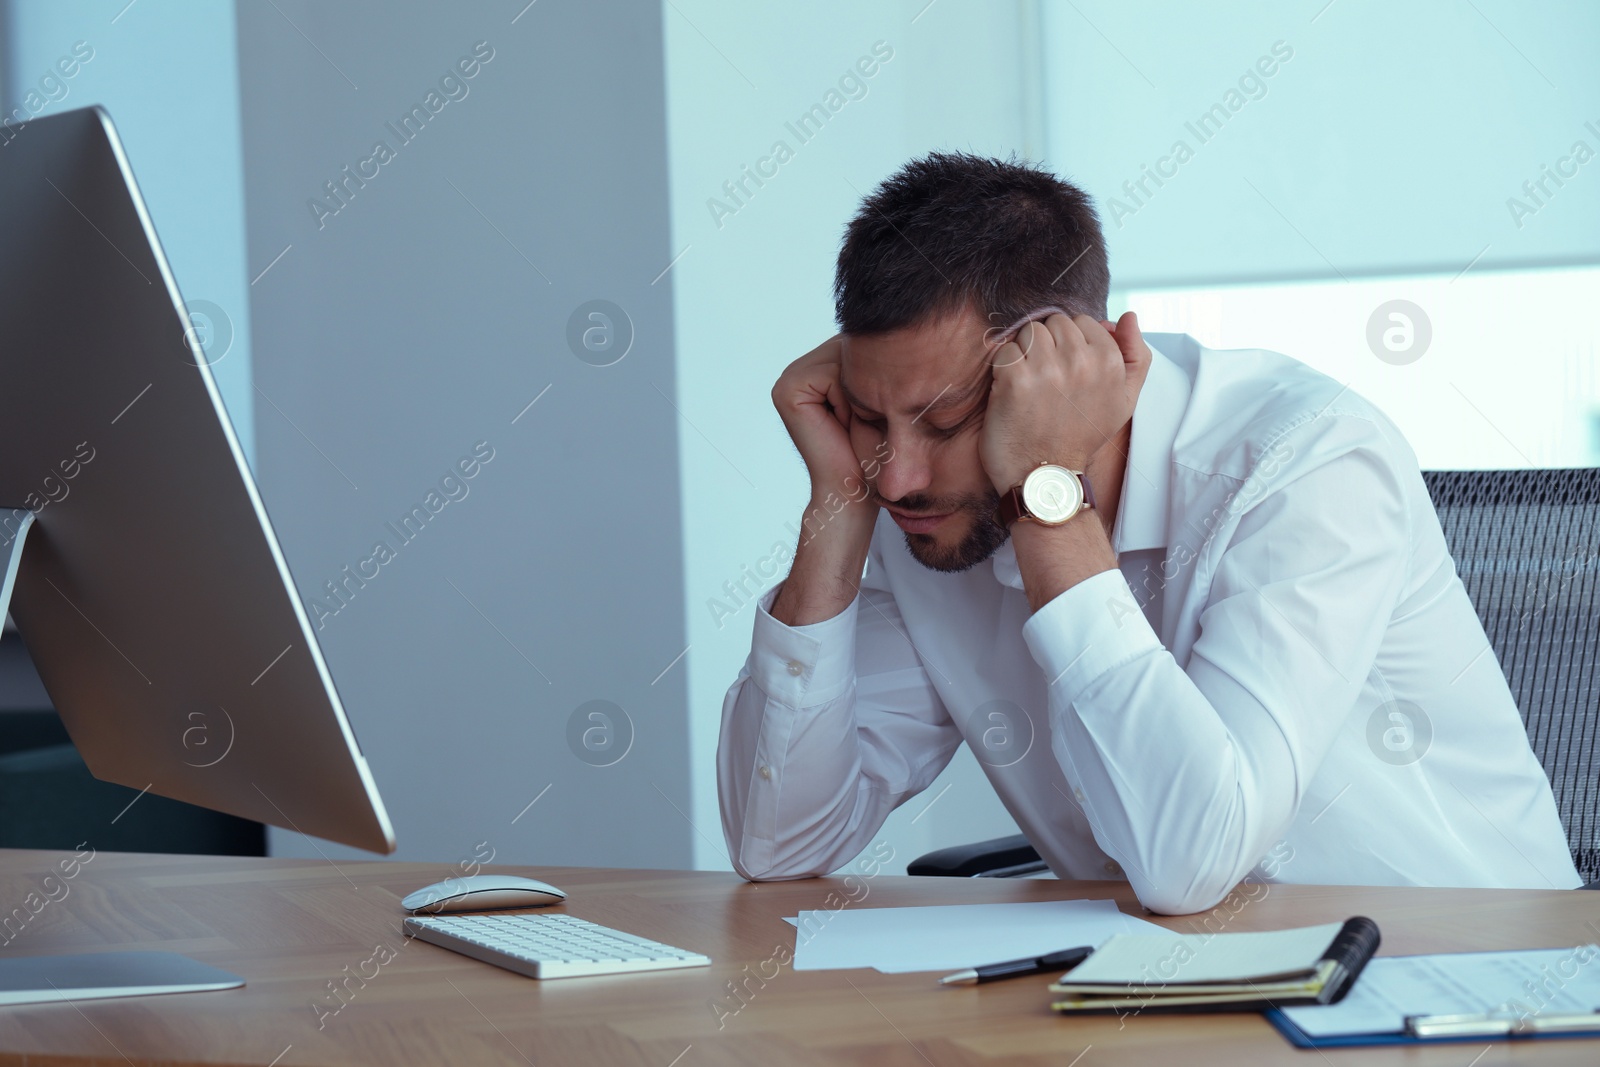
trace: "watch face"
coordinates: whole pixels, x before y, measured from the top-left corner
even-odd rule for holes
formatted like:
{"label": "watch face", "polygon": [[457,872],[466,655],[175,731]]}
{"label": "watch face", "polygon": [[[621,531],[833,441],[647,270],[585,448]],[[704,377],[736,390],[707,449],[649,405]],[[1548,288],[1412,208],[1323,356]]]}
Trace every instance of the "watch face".
{"label": "watch face", "polygon": [[1073,473],[1063,467],[1052,465],[1042,465],[1029,473],[1022,485],[1023,500],[1029,512],[1039,521],[1046,524],[1059,524],[1069,519],[1081,509],[1083,502],[1082,485]]}

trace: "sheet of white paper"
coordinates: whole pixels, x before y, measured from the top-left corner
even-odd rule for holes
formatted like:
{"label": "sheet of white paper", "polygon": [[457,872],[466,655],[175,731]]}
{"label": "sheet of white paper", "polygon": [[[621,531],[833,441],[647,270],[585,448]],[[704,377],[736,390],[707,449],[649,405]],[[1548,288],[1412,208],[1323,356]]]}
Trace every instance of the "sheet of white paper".
{"label": "sheet of white paper", "polygon": [[1098,945],[1113,934],[1159,932],[1155,925],[1123,914],[1111,900],[1074,901],[898,908],[853,908],[802,912],[798,918],[794,969],[807,970],[871,967],[885,973],[959,969],[1060,951],[1084,945]]}
{"label": "sheet of white paper", "polygon": [[1284,1008],[1285,1014],[1311,1037],[1357,1034],[1403,1032],[1405,1015],[1474,1013],[1504,1010],[1541,1015],[1593,1011],[1600,1002],[1600,947],[1590,945],[1575,948],[1374,958],[1367,964],[1351,991],[1336,1005]]}

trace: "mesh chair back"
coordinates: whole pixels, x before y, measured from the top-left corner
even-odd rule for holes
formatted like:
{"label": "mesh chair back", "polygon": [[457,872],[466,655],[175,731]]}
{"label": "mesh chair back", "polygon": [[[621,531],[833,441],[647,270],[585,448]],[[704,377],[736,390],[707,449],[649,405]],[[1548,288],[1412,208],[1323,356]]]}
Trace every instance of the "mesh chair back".
{"label": "mesh chair back", "polygon": [[1587,883],[1600,878],[1600,792],[1594,755],[1600,726],[1600,568],[1600,469],[1424,472],[1424,476],[1460,576],[1482,622],[1521,711],[1532,747],[1547,772],[1578,872]]}

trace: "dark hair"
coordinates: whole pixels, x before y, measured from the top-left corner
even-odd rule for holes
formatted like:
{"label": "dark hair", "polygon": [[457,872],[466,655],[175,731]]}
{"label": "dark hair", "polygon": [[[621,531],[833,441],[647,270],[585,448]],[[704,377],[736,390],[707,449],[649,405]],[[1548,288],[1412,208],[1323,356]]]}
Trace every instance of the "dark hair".
{"label": "dark hair", "polygon": [[1004,327],[1043,305],[1058,305],[1070,313],[1105,318],[1109,278],[1107,255],[1098,217],[1090,197],[1077,187],[1036,166],[960,153],[935,152],[906,164],[867,197],[848,227],[838,259],[834,288],[837,323],[845,334],[886,333],[971,306],[993,327]]}

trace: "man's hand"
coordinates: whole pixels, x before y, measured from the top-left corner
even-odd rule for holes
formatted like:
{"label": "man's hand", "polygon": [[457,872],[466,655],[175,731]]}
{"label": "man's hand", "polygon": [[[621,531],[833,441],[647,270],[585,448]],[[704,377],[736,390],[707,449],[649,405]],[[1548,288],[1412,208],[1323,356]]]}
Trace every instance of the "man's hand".
{"label": "man's hand", "polygon": [[830,619],[846,609],[856,597],[878,511],[864,473],[876,478],[876,465],[865,469],[857,460],[850,437],[852,414],[840,384],[842,342],[837,335],[789,365],[771,391],[774,404],[807,467],[811,482],[811,497],[802,520],[803,530],[791,569],[771,607],[772,618],[789,626],[799,626]]}
{"label": "man's hand", "polygon": [[836,335],[787,366],[772,390],[772,401],[809,471],[813,500],[821,501],[831,494],[856,501],[865,496],[859,465],[849,436],[852,414],[840,385],[841,355],[840,337]]}
{"label": "man's hand", "polygon": [[983,465],[998,493],[1007,492],[1043,461],[1082,471],[1130,419],[1152,358],[1133,312],[1126,312],[1117,323],[1099,322],[1086,315],[1057,315],[1025,325],[1014,340],[1000,347],[993,355],[992,385],[979,448]]}

